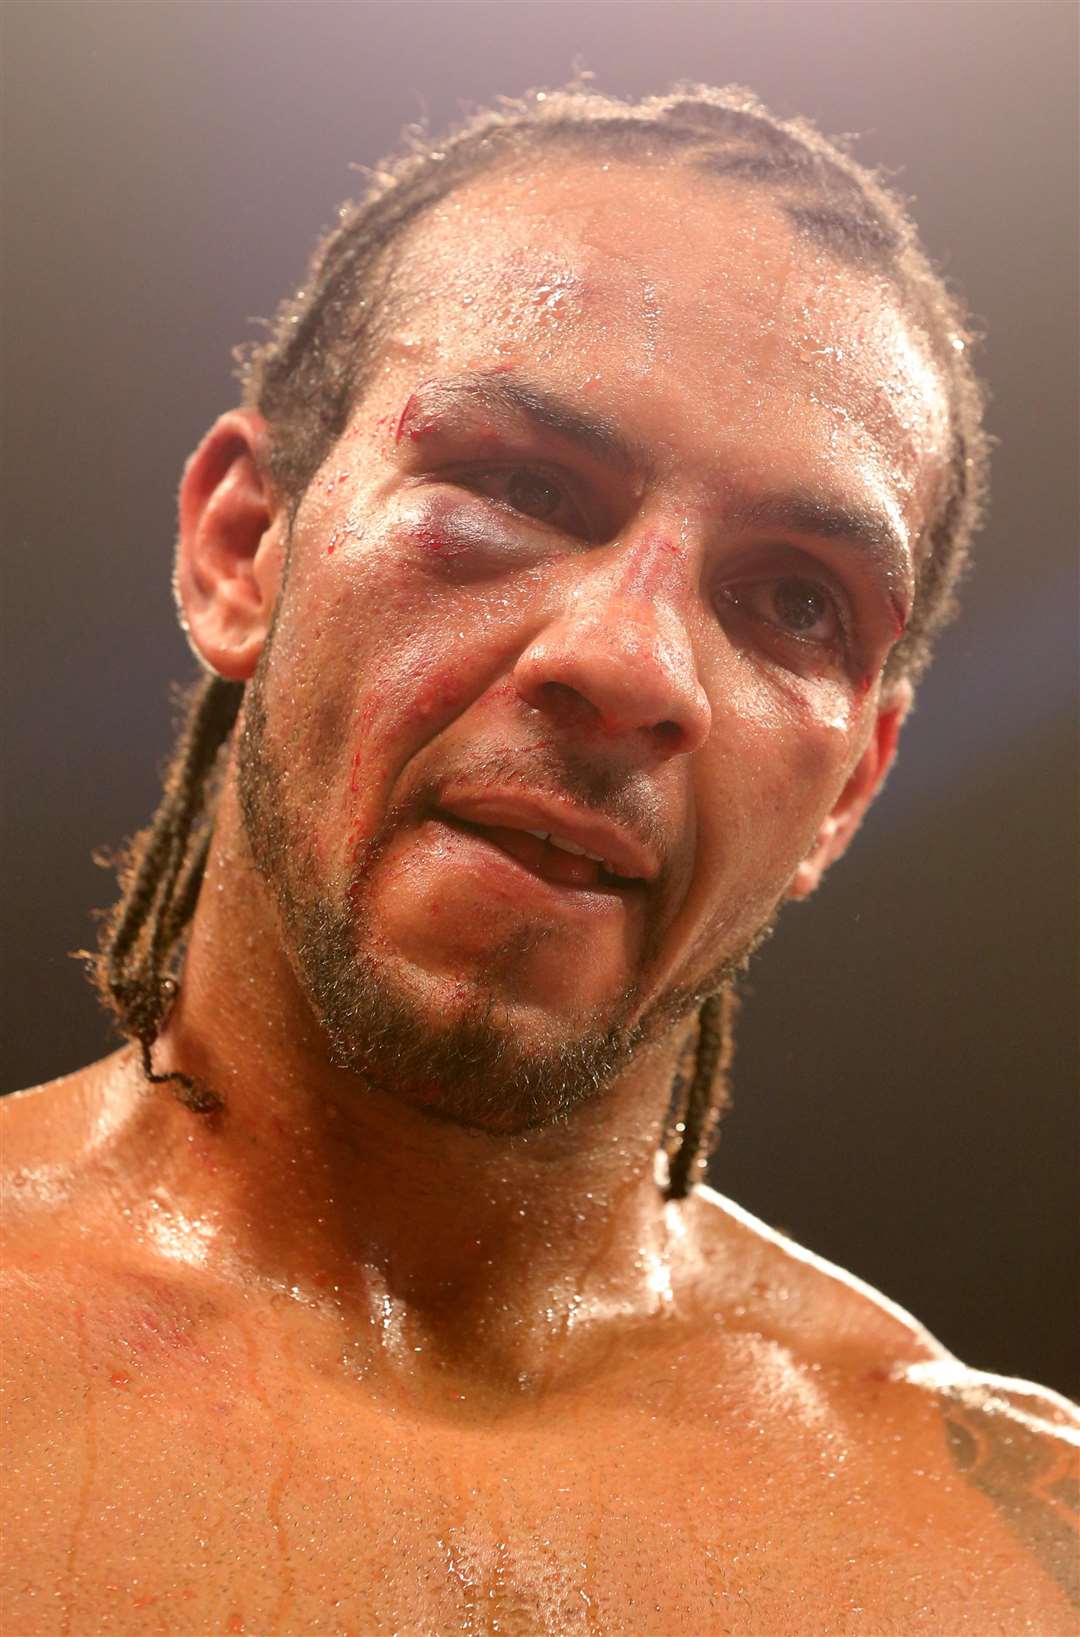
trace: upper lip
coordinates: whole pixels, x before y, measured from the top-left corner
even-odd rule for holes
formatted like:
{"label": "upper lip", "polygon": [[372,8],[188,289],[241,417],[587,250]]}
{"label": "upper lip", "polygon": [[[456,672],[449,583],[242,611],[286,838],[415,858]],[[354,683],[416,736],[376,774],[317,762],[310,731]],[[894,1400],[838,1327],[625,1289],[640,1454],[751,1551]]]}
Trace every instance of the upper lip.
{"label": "upper lip", "polygon": [[618,876],[650,881],[659,873],[659,860],[655,850],[627,828],[590,809],[583,808],[564,798],[515,792],[454,790],[440,797],[440,810],[471,823],[542,832],[566,840],[601,858],[610,871]]}

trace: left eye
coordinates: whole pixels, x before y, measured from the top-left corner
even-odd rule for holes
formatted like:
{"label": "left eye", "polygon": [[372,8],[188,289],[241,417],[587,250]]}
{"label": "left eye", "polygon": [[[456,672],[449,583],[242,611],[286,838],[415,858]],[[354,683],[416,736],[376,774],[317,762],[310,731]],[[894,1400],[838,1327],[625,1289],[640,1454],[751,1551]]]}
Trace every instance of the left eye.
{"label": "left eye", "polygon": [[505,499],[514,509],[539,520],[548,520],[558,509],[563,498],[557,487],[540,474],[523,468],[509,474],[505,481]]}
{"label": "left eye", "polygon": [[803,641],[826,643],[834,641],[842,634],[842,624],[834,597],[817,581],[795,576],[787,576],[737,585],[728,589],[727,598],[749,614]]}
{"label": "left eye", "polygon": [[460,480],[468,487],[501,502],[515,512],[538,523],[550,523],[574,533],[586,533],[585,523],[578,508],[561,485],[544,470],[526,466],[508,468],[464,474]]}

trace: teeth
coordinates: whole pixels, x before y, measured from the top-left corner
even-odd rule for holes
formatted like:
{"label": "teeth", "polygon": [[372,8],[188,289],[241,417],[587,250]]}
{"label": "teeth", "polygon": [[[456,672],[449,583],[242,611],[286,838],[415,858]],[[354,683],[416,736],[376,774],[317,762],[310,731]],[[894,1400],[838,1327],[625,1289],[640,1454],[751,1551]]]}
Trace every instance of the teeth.
{"label": "teeth", "polygon": [[618,874],[606,861],[602,856],[593,854],[582,847],[571,841],[558,838],[552,834],[538,830],[528,829],[524,832],[559,849],[576,856],[583,856],[605,868],[610,874]]}
{"label": "teeth", "polygon": [[603,867],[610,869],[605,860],[602,856],[593,854],[582,847],[570,841],[559,839],[552,835],[548,837],[549,844],[576,856],[583,856],[592,861],[597,863]]}

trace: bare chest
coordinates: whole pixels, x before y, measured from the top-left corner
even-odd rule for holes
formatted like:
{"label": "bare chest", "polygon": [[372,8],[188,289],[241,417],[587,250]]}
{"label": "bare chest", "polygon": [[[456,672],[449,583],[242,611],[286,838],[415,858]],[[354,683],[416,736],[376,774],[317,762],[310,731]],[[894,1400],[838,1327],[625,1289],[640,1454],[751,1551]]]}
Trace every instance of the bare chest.
{"label": "bare chest", "polygon": [[170,1360],[90,1357],[29,1413],[14,1405],[6,1605],[10,1630],[19,1637],[96,1632],[192,1634],[370,1634],[674,1634],[819,1632],[1053,1632],[1052,1623],[1033,1624],[1031,1571],[996,1538],[995,1583],[987,1584],[982,1517],[926,1446],[910,1440],[903,1465],[891,1465],[808,1388],[797,1407],[768,1391],[756,1401],[695,1396],[666,1369],[580,1398],[542,1398],[510,1415],[488,1415],[462,1399],[457,1412],[423,1413],[407,1392],[368,1394],[362,1382],[307,1375],[264,1339],[252,1338],[228,1364],[196,1350]]}

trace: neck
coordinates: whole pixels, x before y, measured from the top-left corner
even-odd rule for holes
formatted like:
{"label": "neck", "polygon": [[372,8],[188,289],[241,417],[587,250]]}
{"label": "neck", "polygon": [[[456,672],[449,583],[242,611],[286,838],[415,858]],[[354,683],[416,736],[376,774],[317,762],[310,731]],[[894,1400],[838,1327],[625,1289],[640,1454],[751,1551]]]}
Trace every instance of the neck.
{"label": "neck", "polygon": [[155,1072],[180,1070],[205,1082],[224,1098],[225,1112],[208,1117],[184,1108],[165,1085],[138,1090],[127,1129],[135,1194],[146,1207],[148,1231],[169,1236],[169,1253],[225,1276],[237,1274],[375,1329],[386,1368],[421,1355],[442,1369],[482,1370],[500,1380],[544,1375],[611,1328],[665,1309],[688,1262],[684,1206],[665,1204],[654,1174],[671,1076],[671,1049],[644,1052],[614,1085],[557,1127],[511,1137],[467,1130],[428,1116],[328,1063],[319,1029],[279,945],[275,914],[226,808],[191,932],[178,1002],[153,1051]]}

